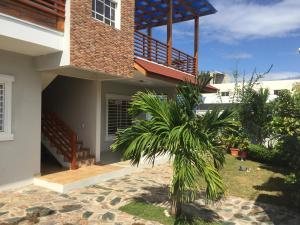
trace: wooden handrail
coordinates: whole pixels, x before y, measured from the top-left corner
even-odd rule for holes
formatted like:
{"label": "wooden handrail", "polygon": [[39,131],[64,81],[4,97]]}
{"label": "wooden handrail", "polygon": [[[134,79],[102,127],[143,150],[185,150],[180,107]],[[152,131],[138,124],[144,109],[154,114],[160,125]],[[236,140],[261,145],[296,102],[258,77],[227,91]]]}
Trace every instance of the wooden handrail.
{"label": "wooden handrail", "polygon": [[52,14],[62,18],[65,18],[65,0],[59,4],[57,0],[56,1],[52,0],[53,4],[51,4],[48,2],[44,0],[16,0],[22,3],[37,9],[46,13]]}
{"label": "wooden handrail", "polygon": [[171,64],[168,63],[167,56],[168,48],[166,44],[147,35],[139,31],[135,31],[135,44],[134,42],[135,50],[135,56],[147,59],[147,60],[151,61],[168,66],[181,71],[194,75],[196,74],[195,69],[195,65],[196,61],[195,58],[179,50],[172,48],[171,57]]}
{"label": "wooden handrail", "polygon": [[60,153],[70,162],[70,169],[74,170],[78,168],[77,157],[77,145],[78,141],[77,138],[77,134],[64,123],[55,113],[51,112],[43,112],[42,115],[42,133],[47,137],[50,142],[51,145],[55,146]]}
{"label": "wooden handrail", "polygon": [[14,0],[20,3],[28,6],[44,13],[46,13],[53,17],[53,16],[56,17],[56,26],[55,28],[61,31],[65,30],[64,29],[65,13],[65,4],[66,0]]}
{"label": "wooden handrail", "polygon": [[71,153],[72,157],[71,164],[71,169],[73,170],[78,169],[77,158],[76,159],[77,145],[77,135],[75,134],[73,134],[71,138]]}

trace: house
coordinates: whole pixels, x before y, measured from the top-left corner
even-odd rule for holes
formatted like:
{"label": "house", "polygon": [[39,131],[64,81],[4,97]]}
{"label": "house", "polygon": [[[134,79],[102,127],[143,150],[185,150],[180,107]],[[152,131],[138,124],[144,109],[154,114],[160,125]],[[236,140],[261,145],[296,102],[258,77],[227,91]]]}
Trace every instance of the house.
{"label": "house", "polygon": [[[210,84],[219,90],[215,93],[203,93],[203,104],[201,104],[199,113],[203,113],[210,109],[216,107],[227,107],[233,104],[233,98],[235,91],[236,83],[230,81],[229,75],[221,72],[214,72],[210,74],[213,78]],[[300,84],[300,79],[291,79],[289,80],[259,80],[259,82],[255,84],[254,89],[258,90],[258,89],[262,88],[264,89],[268,89],[270,94],[269,101],[274,100],[278,96],[279,92],[283,90],[287,90],[292,91],[294,86]],[[243,83],[238,83],[238,86],[241,87]]]}
{"label": "house", "polygon": [[[44,151],[53,158],[63,166],[73,169],[97,163],[104,163],[114,156],[108,151],[117,130],[125,128],[131,124],[131,119],[127,112],[131,96],[139,90],[153,90],[159,94],[171,97],[175,95],[175,87],[181,80],[193,80],[198,70],[198,46],[199,18],[217,12],[207,0],[76,0],[0,0],[0,160],[0,190],[32,183],[33,177],[43,174],[44,163],[41,159]],[[189,41],[194,44],[194,55],[190,55],[172,47],[172,24],[189,20],[195,21],[195,38]],[[167,42],[156,41],[152,36],[152,27],[166,26]],[[216,90],[209,85],[205,90],[212,93]]]}

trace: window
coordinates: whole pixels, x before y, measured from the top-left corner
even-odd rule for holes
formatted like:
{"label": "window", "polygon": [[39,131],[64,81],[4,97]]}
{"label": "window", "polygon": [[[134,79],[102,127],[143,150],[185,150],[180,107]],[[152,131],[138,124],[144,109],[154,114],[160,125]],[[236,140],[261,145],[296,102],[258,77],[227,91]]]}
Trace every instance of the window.
{"label": "window", "polygon": [[0,141],[11,140],[13,139],[13,135],[11,133],[11,107],[12,83],[15,79],[11,76],[1,75],[0,73]]}
{"label": "window", "polygon": [[92,17],[103,22],[113,27],[116,27],[116,16],[118,9],[117,4],[115,1],[109,0],[92,0]]}
{"label": "window", "polygon": [[274,95],[279,95],[282,90],[274,90]]}
{"label": "window", "polygon": [[226,92],[221,92],[221,96],[229,96],[229,92],[228,91]]}
{"label": "window", "polygon": [[130,104],[130,99],[125,97],[119,96],[108,96],[107,99],[107,136],[114,136],[119,129],[124,129],[129,127],[132,123],[132,119],[129,114],[128,111]]}

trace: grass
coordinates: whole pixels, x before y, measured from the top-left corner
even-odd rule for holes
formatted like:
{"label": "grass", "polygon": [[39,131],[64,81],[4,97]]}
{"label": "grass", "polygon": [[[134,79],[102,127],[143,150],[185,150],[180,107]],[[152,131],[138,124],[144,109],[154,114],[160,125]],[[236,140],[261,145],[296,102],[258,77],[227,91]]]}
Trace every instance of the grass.
{"label": "grass", "polygon": [[[226,155],[226,163],[224,167],[221,171],[221,174],[225,183],[227,191],[227,195],[235,196],[257,201],[262,202],[274,204],[283,205],[290,207],[291,201],[293,200],[293,196],[291,194],[295,188],[293,185],[287,184],[285,182],[286,171],[281,168],[269,166],[257,162],[251,161],[241,161],[229,155]],[[246,167],[250,169],[250,172],[238,171],[240,166]]]}
{"label": "grass", "polygon": [[[120,210],[129,214],[142,218],[146,220],[155,221],[165,225],[170,225],[177,224],[174,217],[167,217],[164,213],[165,208],[149,204],[142,202],[132,202],[120,208]],[[219,223],[213,222],[206,222],[202,220],[197,220],[192,222],[195,225],[220,225]],[[181,221],[180,225],[181,224],[192,224],[190,223]]]}

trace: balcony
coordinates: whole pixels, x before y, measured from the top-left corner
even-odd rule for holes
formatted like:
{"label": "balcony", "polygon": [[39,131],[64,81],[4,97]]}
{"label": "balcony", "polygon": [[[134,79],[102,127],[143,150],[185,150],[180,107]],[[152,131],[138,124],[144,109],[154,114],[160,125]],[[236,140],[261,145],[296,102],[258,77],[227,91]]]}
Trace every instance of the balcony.
{"label": "balcony", "polygon": [[38,56],[61,52],[64,50],[64,37],[63,30],[64,32],[65,9],[65,0],[0,0],[0,27],[6,29],[0,29],[0,49],[31,56]]}
{"label": "balcony", "polygon": [[135,57],[137,57],[145,59],[155,63],[170,67],[172,68],[192,75],[196,75],[196,58],[189,55],[179,50],[172,48],[171,55],[171,62],[169,66],[168,61],[168,48],[167,44],[163,43],[139,31],[135,31],[135,40],[134,44],[135,50]]}
{"label": "balcony", "polygon": [[9,0],[0,0],[0,13],[12,16],[17,18],[23,20],[59,31],[64,31],[65,9],[65,0],[17,0],[13,1]]}
{"label": "balcony", "polygon": [[[215,8],[209,3],[209,0],[135,0],[135,40],[134,44],[136,61],[138,61],[140,66],[145,70],[162,76],[179,80],[194,79],[198,71],[199,29],[199,18],[205,16],[213,14],[217,12]],[[194,20],[194,52],[193,56],[173,48],[173,24],[187,21]],[[166,43],[161,42],[152,38],[153,27],[166,26],[167,30],[167,38]],[[147,34],[140,32],[142,30],[146,30]]]}

